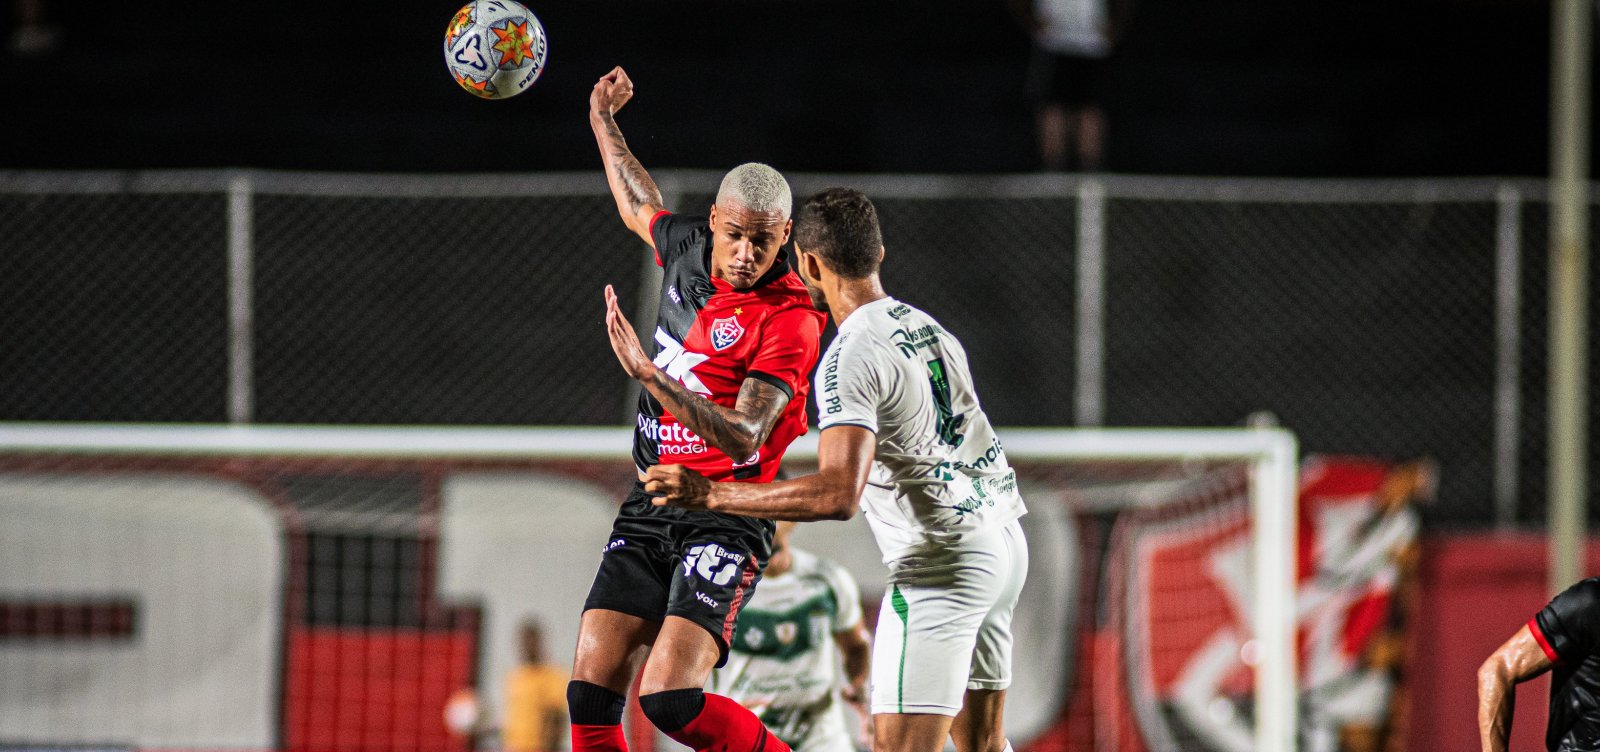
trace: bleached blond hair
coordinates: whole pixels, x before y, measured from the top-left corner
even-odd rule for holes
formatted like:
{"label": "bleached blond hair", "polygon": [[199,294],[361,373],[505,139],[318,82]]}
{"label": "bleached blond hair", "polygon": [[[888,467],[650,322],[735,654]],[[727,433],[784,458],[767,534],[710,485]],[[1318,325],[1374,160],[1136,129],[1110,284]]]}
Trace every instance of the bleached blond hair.
{"label": "bleached blond hair", "polygon": [[760,212],[779,211],[786,221],[792,214],[792,194],[788,183],[778,171],[767,164],[752,162],[736,166],[725,175],[718,190],[715,203],[720,206],[730,201],[751,211]]}

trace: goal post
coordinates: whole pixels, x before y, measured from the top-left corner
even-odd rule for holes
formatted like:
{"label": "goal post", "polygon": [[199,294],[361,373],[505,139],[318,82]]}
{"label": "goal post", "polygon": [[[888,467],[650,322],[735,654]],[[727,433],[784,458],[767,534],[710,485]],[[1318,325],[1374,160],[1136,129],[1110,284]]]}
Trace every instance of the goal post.
{"label": "goal post", "polygon": [[1009,458],[1047,461],[1064,459],[1237,460],[1250,463],[1251,544],[1254,555],[1253,623],[1255,644],[1254,747],[1257,752],[1296,750],[1298,701],[1295,651],[1297,622],[1296,593],[1298,442],[1292,432],[1279,427],[1228,429],[1012,429],[1000,432]]}
{"label": "goal post", "polygon": [[[371,486],[373,477],[399,469],[429,479],[437,523],[419,523],[424,538],[457,523],[438,509],[451,493],[451,473],[470,475],[483,509],[539,514],[502,501],[520,491],[496,486],[518,473],[593,477],[617,492],[632,474],[628,451],[633,432],[625,427],[418,427],[0,423],[0,488],[24,488],[34,482],[59,484],[59,479],[91,478],[113,502],[129,468],[142,472],[212,474],[232,482],[282,472],[316,479],[346,472]],[[1296,643],[1298,446],[1291,431],[1265,427],[1186,429],[1107,428],[1091,429],[1012,428],[997,430],[1013,465],[1117,463],[1226,463],[1247,476],[1250,540],[1249,643],[1238,652],[1253,674],[1249,735],[1257,752],[1288,752],[1297,749],[1299,724]],[[296,694],[308,679],[296,679],[305,657],[344,638],[335,631],[317,631],[317,581],[306,582],[286,570],[279,605],[291,613],[303,603],[310,614],[285,613],[284,620],[309,626],[280,648],[290,655],[264,658],[284,664],[286,678],[276,679],[281,706],[268,713],[266,743],[288,749],[315,747],[317,735],[315,697]],[[468,632],[495,635],[463,654],[477,668],[454,666],[451,676],[484,675],[511,650],[505,614],[490,608],[470,617],[470,630],[458,619],[425,614],[412,620],[445,642]],[[545,525],[558,542],[594,558],[608,518],[593,509],[592,520],[577,522],[553,512],[478,525],[491,536],[496,526]],[[411,567],[440,567],[439,593],[471,587],[482,563],[425,546]],[[178,729],[171,734],[144,738],[171,748],[202,745],[219,737]],[[817,433],[798,438],[785,457],[799,468],[816,462]],[[328,513],[314,492],[300,502],[277,500],[294,519]],[[0,727],[0,739],[86,743],[105,739],[40,737],[39,727],[19,732]],[[0,579],[0,612],[30,585],[25,574]],[[279,496],[291,496],[306,480],[268,482]],[[310,544],[289,542],[290,558],[319,557]],[[169,490],[142,497],[129,491],[123,501],[171,501]],[[0,679],[0,708],[23,689]],[[586,589],[588,572],[580,578],[574,567],[567,590]],[[372,518],[392,527],[395,516],[378,508]],[[551,591],[551,603],[579,596]],[[600,493],[590,505],[599,510],[609,498]],[[138,556],[136,549],[119,549],[119,557]],[[0,639],[0,663],[6,659],[7,642]],[[475,590],[461,597],[494,599]],[[480,542],[476,556],[493,558]],[[136,606],[112,604],[110,614]],[[57,563],[32,564],[32,572]],[[556,633],[552,645],[570,636]]]}

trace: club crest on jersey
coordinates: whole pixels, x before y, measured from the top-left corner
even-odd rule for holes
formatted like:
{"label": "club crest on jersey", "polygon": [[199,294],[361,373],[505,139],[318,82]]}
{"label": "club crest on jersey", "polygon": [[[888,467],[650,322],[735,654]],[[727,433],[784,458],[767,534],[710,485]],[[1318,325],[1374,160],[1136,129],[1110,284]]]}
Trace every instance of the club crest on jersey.
{"label": "club crest on jersey", "polygon": [[726,318],[715,319],[710,328],[711,342],[716,350],[723,350],[737,342],[745,332],[745,328],[739,322],[736,316],[731,316]]}

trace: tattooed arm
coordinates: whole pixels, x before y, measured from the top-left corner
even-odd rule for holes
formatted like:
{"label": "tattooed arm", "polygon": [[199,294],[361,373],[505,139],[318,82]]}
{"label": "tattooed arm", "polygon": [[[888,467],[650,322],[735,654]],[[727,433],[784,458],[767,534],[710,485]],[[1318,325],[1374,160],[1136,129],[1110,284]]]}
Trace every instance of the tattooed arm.
{"label": "tattooed arm", "polygon": [[875,456],[876,434],[858,425],[833,425],[823,430],[818,441],[818,472],[796,478],[764,484],[712,482],[693,470],[678,464],[652,466],[646,471],[645,491],[655,497],[653,504],[779,520],[811,521],[818,520],[847,520],[855,515]]}
{"label": "tattooed arm", "polygon": [[650,224],[655,215],[664,208],[662,196],[657,186],[629,149],[613,116],[629,101],[633,93],[633,84],[621,67],[617,67],[600,79],[595,85],[590,98],[590,122],[598,143],[610,188],[624,223],[648,244],[654,245],[650,231]]}
{"label": "tattooed arm", "polygon": [[639,382],[682,424],[703,438],[707,444],[723,452],[736,461],[743,461],[755,454],[766,441],[789,401],[789,395],[777,387],[759,379],[747,378],[742,385],[734,407],[729,409],[691,391],[659,368],[646,356],[631,324],[620,311],[614,289],[608,285],[605,291],[607,331],[614,351],[627,374]]}
{"label": "tattooed arm", "polygon": [[653,367],[640,383],[682,424],[703,438],[708,445],[722,451],[737,462],[745,461],[754,455],[766,441],[789,401],[788,394],[764,381],[748,378],[743,382],[734,408],[729,409],[686,389],[680,382],[667,376],[661,369]]}

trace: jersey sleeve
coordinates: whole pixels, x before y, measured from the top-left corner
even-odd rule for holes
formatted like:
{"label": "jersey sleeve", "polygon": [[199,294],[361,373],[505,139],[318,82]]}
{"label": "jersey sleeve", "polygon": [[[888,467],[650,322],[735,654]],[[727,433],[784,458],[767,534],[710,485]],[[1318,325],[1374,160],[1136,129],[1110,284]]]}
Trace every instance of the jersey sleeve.
{"label": "jersey sleeve", "polygon": [[683,217],[666,210],[661,210],[651,220],[649,229],[655,251],[655,259],[658,266],[664,266],[683,253],[691,243],[696,231],[708,226],[705,219],[696,217]]}
{"label": "jersey sleeve", "polygon": [[878,429],[878,406],[887,391],[883,371],[877,362],[870,357],[871,348],[857,338],[858,334],[848,334],[837,338],[817,374],[817,403],[820,429],[843,425],[859,426],[876,433]]}
{"label": "jersey sleeve", "polygon": [[835,633],[844,632],[855,628],[862,620],[863,614],[859,589],[855,579],[840,565],[829,561],[824,570],[824,574],[832,590],[837,606],[830,623],[830,630]]}
{"label": "jersey sleeve", "polygon": [[1581,581],[1556,596],[1528,624],[1529,630],[1549,658],[1554,662],[1576,662],[1592,652],[1600,640],[1600,577]]}
{"label": "jersey sleeve", "polygon": [[820,345],[823,313],[799,307],[793,307],[777,311],[762,324],[761,339],[747,370],[747,378],[755,378],[779,388],[791,399],[800,391],[809,371],[816,362]]}

